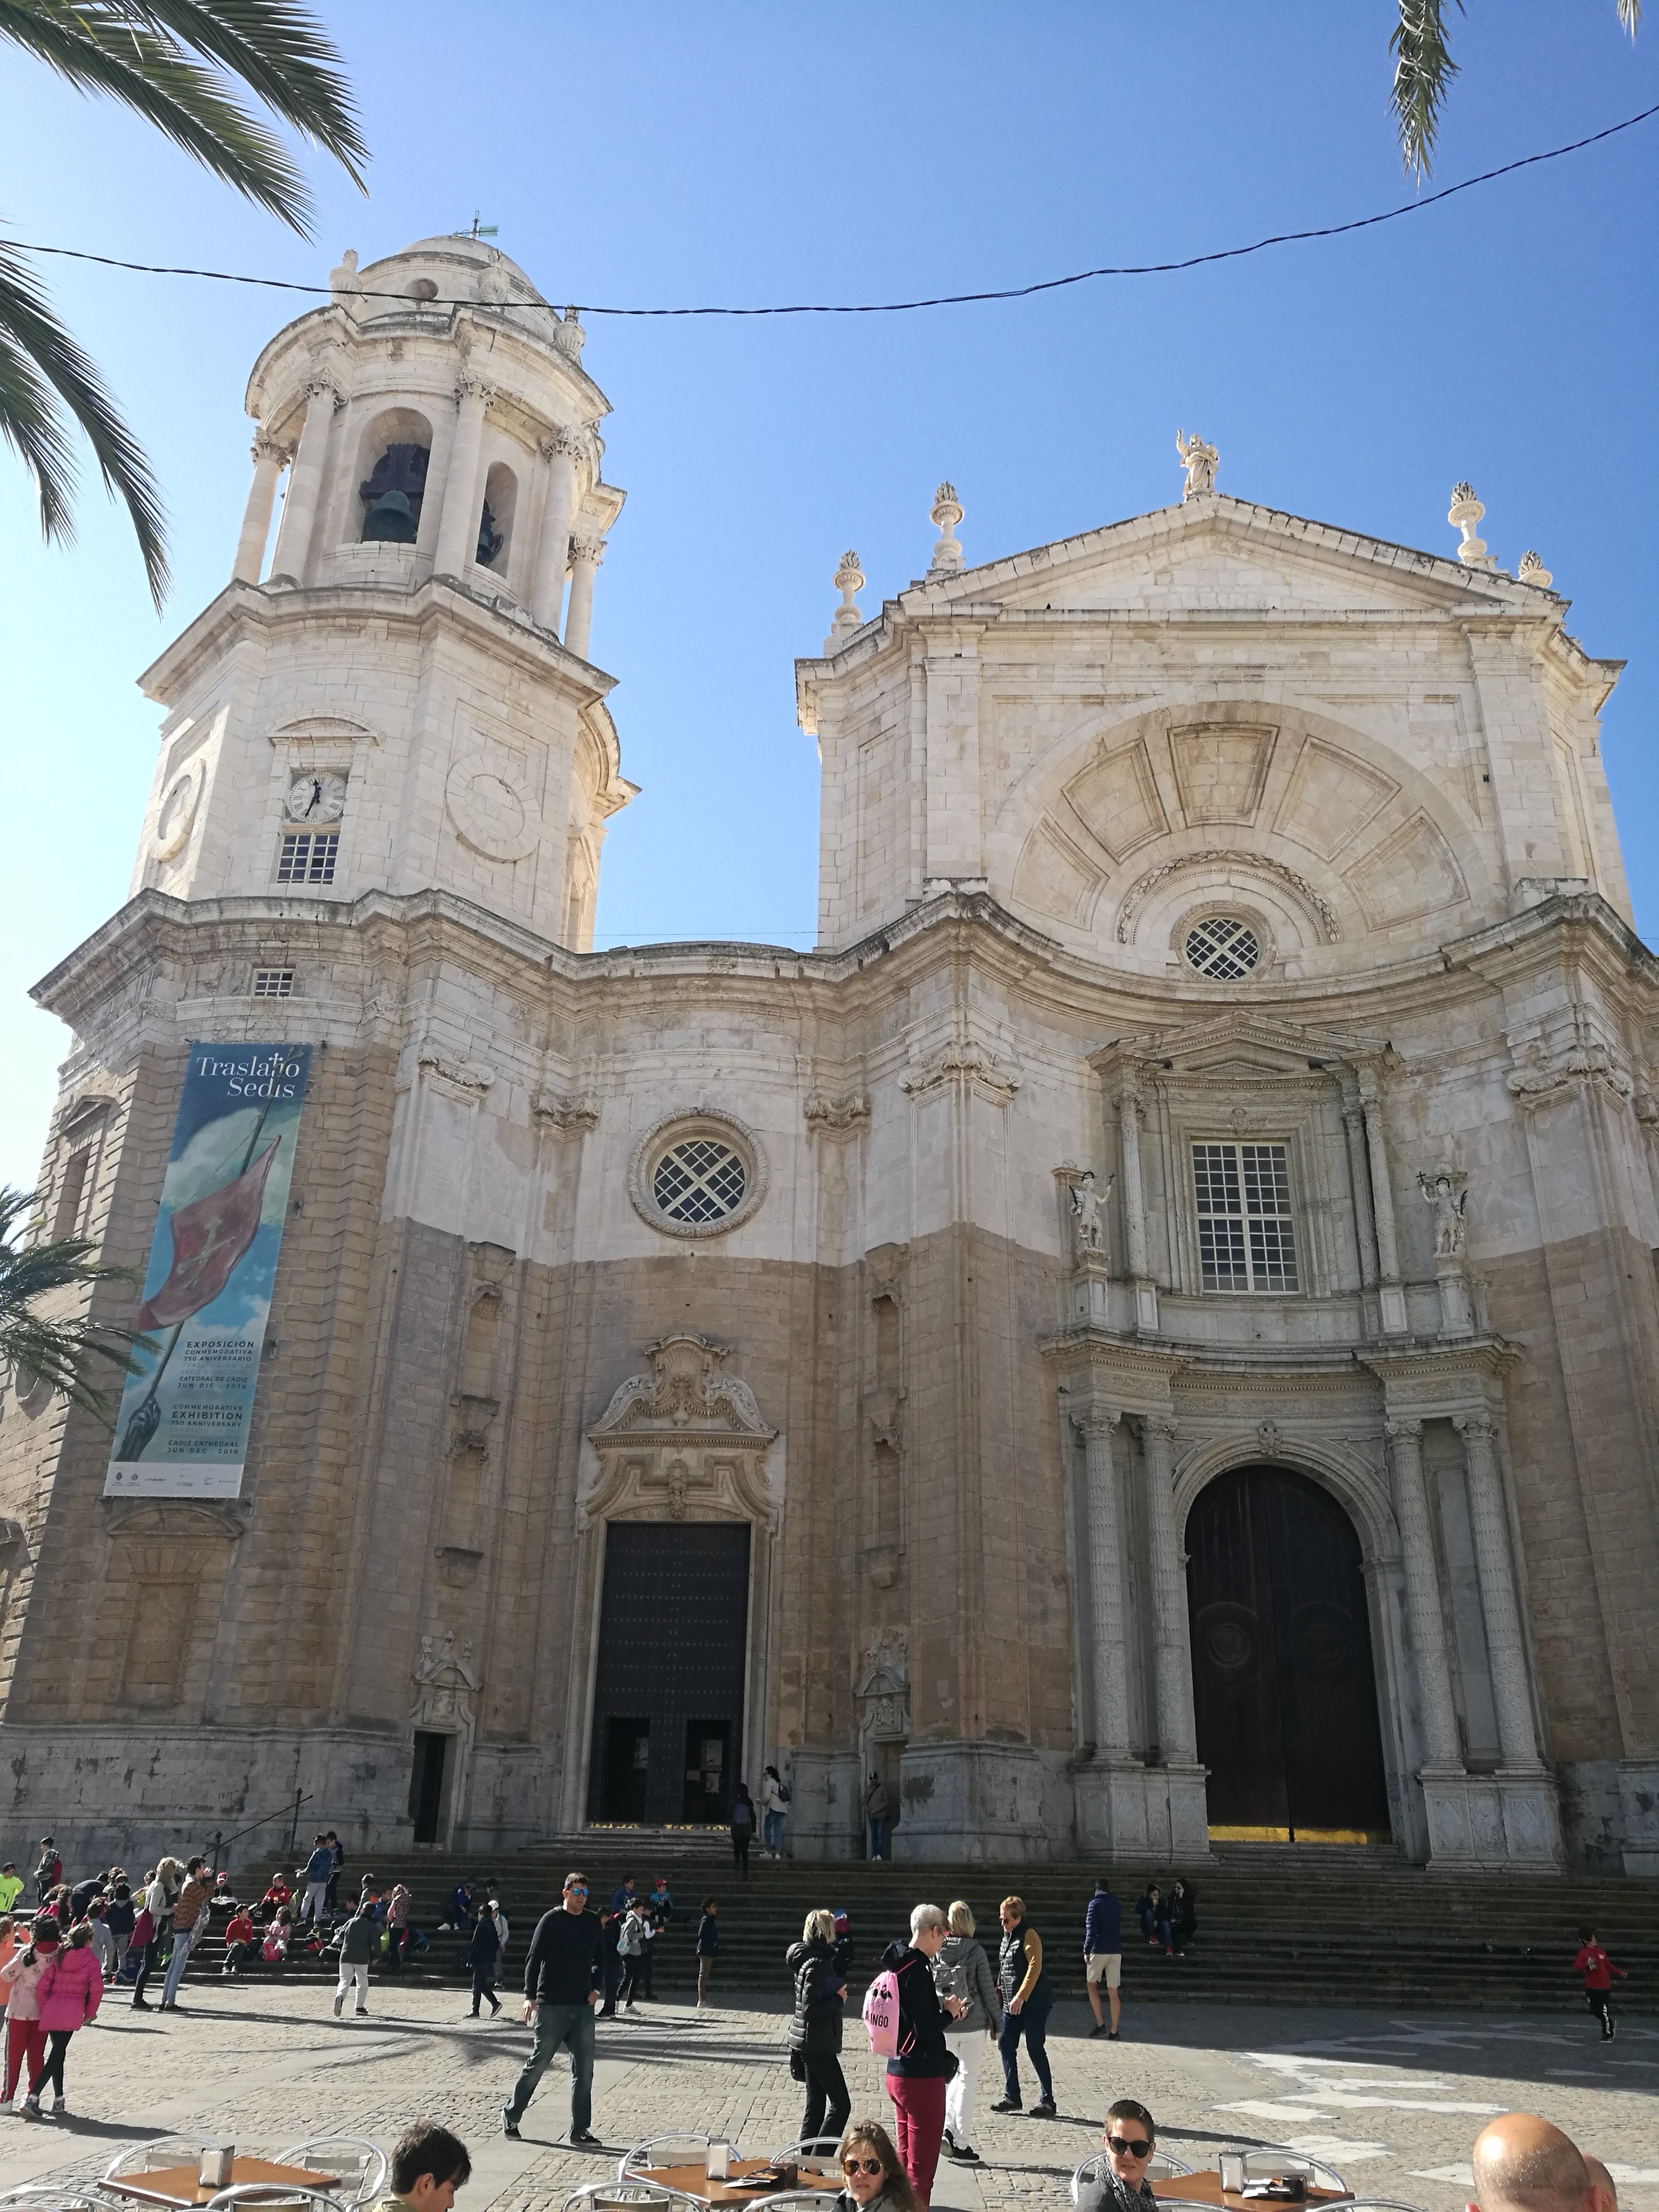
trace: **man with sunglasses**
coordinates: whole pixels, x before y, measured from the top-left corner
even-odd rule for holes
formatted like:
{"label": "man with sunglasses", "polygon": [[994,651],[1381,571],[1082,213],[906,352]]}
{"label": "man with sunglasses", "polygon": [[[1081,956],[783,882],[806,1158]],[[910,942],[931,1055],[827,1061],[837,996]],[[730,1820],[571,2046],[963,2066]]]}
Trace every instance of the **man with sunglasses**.
{"label": "man with sunglasses", "polygon": [[1123,2099],[1109,2107],[1103,2133],[1103,2157],[1097,2177],[1081,2185],[1076,2199],[1077,2212],[1145,2212],[1157,2203],[1146,2171],[1156,2147],[1155,2128],[1148,2109],[1133,2100]]}
{"label": "man with sunglasses", "polygon": [[534,2026],[532,2049],[502,2113],[503,2135],[517,2140],[523,2112],[561,2045],[570,2052],[573,2078],[569,2143],[579,2148],[599,2147],[599,2140],[591,2130],[591,2106],[594,2054],[593,2007],[602,1991],[601,1941],[599,1915],[587,1910],[588,1884],[585,1874],[574,1870],[565,1877],[561,1905],[544,1914],[536,1928],[526,1964],[524,2019]]}

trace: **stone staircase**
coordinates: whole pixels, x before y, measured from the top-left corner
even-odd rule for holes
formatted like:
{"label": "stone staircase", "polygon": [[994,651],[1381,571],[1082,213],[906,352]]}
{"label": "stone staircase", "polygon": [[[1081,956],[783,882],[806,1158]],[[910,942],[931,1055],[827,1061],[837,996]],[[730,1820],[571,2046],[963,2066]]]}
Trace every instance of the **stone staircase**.
{"label": "stone staircase", "polygon": [[[1631,1973],[1614,1999],[1626,2011],[1659,2011],[1659,1884],[1576,1877],[1431,1876],[1383,1850],[1222,1844],[1194,1876],[1200,1924],[1193,1949],[1174,1960],[1146,1945],[1129,1911],[1146,1877],[1125,1871],[1115,1883],[1125,1908],[1124,1998],[1131,2004],[1180,1998],[1516,2011],[1582,2011],[1582,1986],[1570,1969],[1581,1924],[1595,1924],[1615,1961]],[[342,1892],[352,1894],[363,1871],[407,1883],[431,1948],[404,1970],[414,1978],[463,1983],[465,1936],[436,1930],[442,1899],[462,1874],[500,1897],[512,1929],[500,1984],[509,1994],[519,1985],[528,1938],[572,1865],[583,1867],[599,1902],[631,1871],[643,1895],[659,1871],[668,1875],[678,1917],[654,1955],[658,1996],[683,1999],[695,1986],[694,1937],[701,1899],[717,1897],[721,1940],[714,1987],[727,1994],[787,1996],[783,1955],[810,1909],[824,1905],[848,1911],[854,1947],[853,2008],[887,1941],[905,1929],[913,1903],[967,1898],[994,1958],[1000,1898],[1018,1888],[1045,1942],[1060,1997],[1081,1999],[1080,1934],[1095,1863],[1007,1866],[769,1861],[753,1850],[747,1880],[736,1875],[726,1843],[673,1832],[597,1831],[503,1856],[380,1850],[349,1865]],[[223,1942],[217,1921],[191,1972],[217,1972]],[[258,1897],[269,1877],[270,1859],[241,1872],[239,1893]],[[284,1976],[333,1975],[332,1961],[295,1957]]]}

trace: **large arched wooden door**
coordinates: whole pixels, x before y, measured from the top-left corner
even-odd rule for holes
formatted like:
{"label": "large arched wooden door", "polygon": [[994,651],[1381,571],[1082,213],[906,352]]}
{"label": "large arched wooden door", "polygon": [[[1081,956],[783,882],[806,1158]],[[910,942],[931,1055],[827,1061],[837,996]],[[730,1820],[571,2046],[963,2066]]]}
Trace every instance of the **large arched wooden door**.
{"label": "large arched wooden door", "polygon": [[1367,1603],[1358,1532],[1332,1494],[1306,1478],[1278,1468],[1258,1466],[1233,1470],[1212,1481],[1196,1498],[1187,1523],[1188,1579],[1199,1759],[1208,1767],[1207,1813],[1212,1832],[1308,1839],[1389,1833],[1389,1820]]}

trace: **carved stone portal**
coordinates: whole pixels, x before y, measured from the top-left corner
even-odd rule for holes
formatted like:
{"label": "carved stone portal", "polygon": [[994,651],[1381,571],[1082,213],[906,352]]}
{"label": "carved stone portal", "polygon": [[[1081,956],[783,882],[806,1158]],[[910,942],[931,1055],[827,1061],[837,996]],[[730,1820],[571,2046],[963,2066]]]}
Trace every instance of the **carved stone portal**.
{"label": "carved stone portal", "polygon": [[606,1412],[588,1434],[599,1463],[598,1474],[577,1500],[578,1528],[594,1520],[739,1518],[759,1522],[775,1535],[781,1501],[772,1494],[765,1459],[777,1432],[763,1420],[752,1392],[744,1381],[724,1371],[727,1350],[699,1334],[672,1335],[647,1347],[652,1371],[630,1377],[617,1389]]}

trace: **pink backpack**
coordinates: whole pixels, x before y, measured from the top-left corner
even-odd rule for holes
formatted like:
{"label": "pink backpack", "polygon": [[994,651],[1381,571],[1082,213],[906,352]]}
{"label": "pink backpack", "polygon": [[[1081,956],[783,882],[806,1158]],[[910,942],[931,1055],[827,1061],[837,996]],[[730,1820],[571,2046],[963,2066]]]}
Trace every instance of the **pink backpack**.
{"label": "pink backpack", "polygon": [[863,2008],[863,2019],[869,2035],[872,2055],[888,2059],[906,2055],[899,2042],[900,1998],[896,1973],[889,1968],[878,1975],[867,1989]]}

